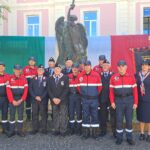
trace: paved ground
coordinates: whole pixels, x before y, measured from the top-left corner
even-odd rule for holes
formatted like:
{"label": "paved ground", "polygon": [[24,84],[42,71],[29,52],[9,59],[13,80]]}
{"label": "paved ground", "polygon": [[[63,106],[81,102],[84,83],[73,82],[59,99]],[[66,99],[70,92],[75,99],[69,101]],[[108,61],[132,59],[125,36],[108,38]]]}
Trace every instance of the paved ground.
{"label": "paved ground", "polygon": [[138,140],[138,135],[136,132],[134,135],[136,141],[137,141],[135,146],[130,146],[126,143],[125,139],[122,145],[120,146],[115,145],[115,141],[111,135],[109,133],[107,136],[96,141],[96,140],[90,138],[86,140],[82,140],[81,137],[75,135],[73,136],[68,136],[64,138],[62,137],[56,137],[52,135],[50,133],[47,135],[43,135],[39,133],[38,134],[33,136],[34,135],[27,134],[25,138],[21,138],[16,135],[15,137],[9,138],[8,138],[4,135],[0,134],[0,150],[150,150],[150,143],[145,142],[147,141],[142,142]]}

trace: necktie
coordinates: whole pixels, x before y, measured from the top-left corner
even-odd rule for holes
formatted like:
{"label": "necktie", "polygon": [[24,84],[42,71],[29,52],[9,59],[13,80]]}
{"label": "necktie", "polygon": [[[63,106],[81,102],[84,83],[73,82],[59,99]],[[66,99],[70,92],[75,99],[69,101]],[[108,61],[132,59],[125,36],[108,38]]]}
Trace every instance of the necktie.
{"label": "necktie", "polygon": [[42,77],[38,77],[38,82],[40,87],[42,81]]}
{"label": "necktie", "polygon": [[57,85],[59,81],[59,77],[56,77],[55,80],[56,85]]}
{"label": "necktie", "polygon": [[104,76],[106,79],[108,75],[105,71]]}

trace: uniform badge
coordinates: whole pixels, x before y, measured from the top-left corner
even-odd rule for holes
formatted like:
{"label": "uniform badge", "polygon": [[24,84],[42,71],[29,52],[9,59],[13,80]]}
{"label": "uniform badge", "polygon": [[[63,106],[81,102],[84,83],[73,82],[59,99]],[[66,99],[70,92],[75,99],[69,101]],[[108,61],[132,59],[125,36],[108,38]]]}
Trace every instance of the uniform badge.
{"label": "uniform badge", "polygon": [[83,81],[83,77],[80,77],[79,80],[81,83]]}
{"label": "uniform badge", "polygon": [[116,80],[114,81],[118,81],[119,79],[119,77],[117,75],[114,79]]}
{"label": "uniform badge", "polygon": [[29,71],[28,67],[26,70],[26,73],[30,72]]}
{"label": "uniform badge", "polygon": [[61,81],[61,85],[64,86],[64,81]]}
{"label": "uniform badge", "polygon": [[43,87],[46,87],[46,81],[43,82]]}

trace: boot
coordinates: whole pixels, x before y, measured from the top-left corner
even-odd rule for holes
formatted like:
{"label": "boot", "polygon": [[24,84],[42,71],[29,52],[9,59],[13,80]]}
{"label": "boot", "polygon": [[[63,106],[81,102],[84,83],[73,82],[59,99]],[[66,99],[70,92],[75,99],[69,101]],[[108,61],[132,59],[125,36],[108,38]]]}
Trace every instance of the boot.
{"label": "boot", "polygon": [[90,134],[90,128],[83,128],[83,131],[82,138],[85,139],[89,138]]}
{"label": "boot", "polygon": [[98,138],[98,134],[97,133],[98,129],[96,128],[92,128],[92,138],[97,139]]}
{"label": "boot", "polygon": [[9,123],[8,122],[6,123],[2,123],[2,132],[3,134],[7,134],[9,130]]}

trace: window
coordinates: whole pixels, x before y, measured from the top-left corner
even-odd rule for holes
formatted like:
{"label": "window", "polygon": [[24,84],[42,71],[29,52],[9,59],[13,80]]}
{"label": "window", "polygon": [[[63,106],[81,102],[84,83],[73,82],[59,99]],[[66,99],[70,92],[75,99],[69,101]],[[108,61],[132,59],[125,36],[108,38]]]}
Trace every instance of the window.
{"label": "window", "polygon": [[143,25],[143,31],[144,29],[143,33],[146,34],[150,34],[150,8],[144,8],[144,12]]}
{"label": "window", "polygon": [[95,11],[86,11],[88,12],[84,12],[84,25],[86,29],[86,31],[88,36],[97,36],[97,12]]}
{"label": "window", "polygon": [[27,35],[30,36],[39,36],[39,16],[28,16],[27,19]]}

